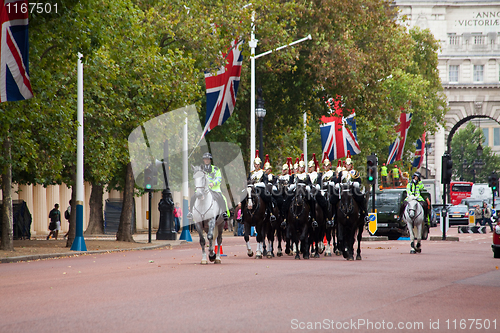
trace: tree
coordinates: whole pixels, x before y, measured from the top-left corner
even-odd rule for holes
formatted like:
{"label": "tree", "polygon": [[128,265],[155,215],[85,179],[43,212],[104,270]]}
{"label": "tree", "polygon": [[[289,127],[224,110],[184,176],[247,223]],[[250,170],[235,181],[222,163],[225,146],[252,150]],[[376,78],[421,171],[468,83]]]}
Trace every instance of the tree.
{"label": "tree", "polygon": [[[482,129],[474,125],[473,122],[468,122],[465,128],[459,129],[453,136],[451,144],[451,155],[453,163],[453,180],[473,181],[474,177],[474,171],[476,172],[474,180],[478,183],[486,183],[489,175],[494,171],[499,171],[498,167],[500,164],[500,157],[493,152],[491,147],[484,145],[485,138]],[[483,151],[481,156],[477,156],[477,149],[480,143],[482,145]],[[480,167],[474,164],[480,159],[485,164]]]}

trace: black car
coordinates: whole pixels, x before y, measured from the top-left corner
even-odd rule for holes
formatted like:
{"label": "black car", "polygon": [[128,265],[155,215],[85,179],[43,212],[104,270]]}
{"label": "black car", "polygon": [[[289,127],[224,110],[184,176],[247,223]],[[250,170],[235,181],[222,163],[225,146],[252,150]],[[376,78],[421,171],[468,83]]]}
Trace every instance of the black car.
{"label": "black car", "polygon": [[[408,230],[405,222],[401,220],[399,214],[401,205],[402,205],[406,197],[406,189],[383,189],[385,190],[376,191],[375,196],[375,207],[377,211],[377,230],[375,234],[377,236],[388,236],[388,238],[392,240],[397,239],[402,236],[408,236]],[[429,227],[426,223],[423,233],[422,238],[427,239]],[[368,207],[369,212],[372,209],[371,196],[370,197]],[[426,197],[429,193],[421,193]]]}

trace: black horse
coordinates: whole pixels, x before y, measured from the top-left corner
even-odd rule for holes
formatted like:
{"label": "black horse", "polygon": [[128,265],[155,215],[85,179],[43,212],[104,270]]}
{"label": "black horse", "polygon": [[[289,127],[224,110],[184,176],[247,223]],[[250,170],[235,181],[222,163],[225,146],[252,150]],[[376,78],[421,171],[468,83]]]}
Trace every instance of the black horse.
{"label": "black horse", "polygon": [[280,209],[276,206],[272,207],[273,215],[277,218],[271,222],[269,216],[266,217],[267,236],[268,244],[269,245],[267,251],[264,252],[268,259],[274,257],[274,241],[276,235],[277,241],[277,256],[280,257],[283,255],[281,243],[284,238],[285,234],[284,230],[281,226],[282,221],[283,223],[283,218],[280,213]]}
{"label": "black horse", "polygon": [[250,244],[249,239],[252,225],[257,233],[256,242],[257,240],[256,258],[261,259],[264,252],[264,247],[265,235],[267,234],[266,219],[266,205],[260,194],[260,188],[256,188],[252,183],[249,183],[247,189],[247,197],[241,202],[242,216],[242,222],[244,225],[244,238],[247,248],[247,254],[250,258],[254,255]]}
{"label": "black horse", "polygon": [[311,252],[314,258],[319,258],[321,253],[323,253],[325,249],[323,241],[324,241],[326,229],[326,221],[323,210],[318,203],[315,204],[316,214],[316,224],[310,223],[308,227],[309,229],[309,243],[311,246]]}
{"label": "black horse", "polygon": [[354,190],[355,189],[350,181],[345,182],[340,184],[339,201],[337,205],[338,240],[339,248],[346,260],[353,260],[355,236],[357,236],[358,243],[356,260],[361,260],[361,249],[360,244],[364,227],[364,221],[361,214],[361,210],[357,203],[353,197],[355,195]]}
{"label": "black horse", "polygon": [[295,246],[297,250],[295,257],[295,259],[300,259],[300,252],[302,252],[304,260],[309,258],[308,232],[310,207],[307,199],[306,186],[298,183],[298,185],[288,211],[287,224],[287,237]]}

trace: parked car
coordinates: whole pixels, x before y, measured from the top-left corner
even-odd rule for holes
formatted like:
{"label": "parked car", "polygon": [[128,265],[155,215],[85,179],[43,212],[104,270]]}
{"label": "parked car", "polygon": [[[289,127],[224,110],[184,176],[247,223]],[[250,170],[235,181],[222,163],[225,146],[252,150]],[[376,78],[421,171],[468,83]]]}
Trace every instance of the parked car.
{"label": "parked car", "polygon": [[[432,206],[432,210],[436,216],[436,219],[438,223],[440,221],[441,213],[443,206],[443,204],[433,204]],[[447,207],[451,207],[452,206],[451,204],[447,204]]]}
{"label": "parked car", "polygon": [[469,209],[467,205],[453,205],[455,206],[451,206],[447,209],[449,221],[449,225],[468,225],[469,221]]}
{"label": "parked car", "polygon": [[493,241],[492,248],[494,254],[494,258],[500,258],[500,219],[497,219],[497,221],[494,227],[493,237]]}

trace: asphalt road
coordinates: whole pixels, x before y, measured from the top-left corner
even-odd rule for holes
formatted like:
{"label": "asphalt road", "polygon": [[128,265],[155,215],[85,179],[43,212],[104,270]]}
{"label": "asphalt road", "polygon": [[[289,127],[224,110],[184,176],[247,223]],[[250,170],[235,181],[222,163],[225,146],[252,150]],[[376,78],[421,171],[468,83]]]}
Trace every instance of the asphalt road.
{"label": "asphalt road", "polygon": [[[491,249],[492,234],[459,235],[460,242],[438,241],[424,241],[422,254],[410,254],[409,241],[362,242],[362,261],[346,261],[340,257],[300,260],[288,256],[270,259],[247,258],[243,237],[227,237],[223,241],[222,265],[200,265],[201,251],[196,241],[169,249],[123,252],[4,264],[0,264],[0,332],[284,332],[307,331],[372,332],[498,332],[500,328],[500,260],[494,259]],[[438,235],[440,230],[433,228],[432,234]],[[255,250],[255,237],[251,241]],[[457,236],[455,229],[450,235]]]}

